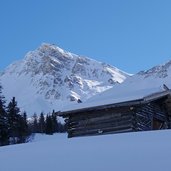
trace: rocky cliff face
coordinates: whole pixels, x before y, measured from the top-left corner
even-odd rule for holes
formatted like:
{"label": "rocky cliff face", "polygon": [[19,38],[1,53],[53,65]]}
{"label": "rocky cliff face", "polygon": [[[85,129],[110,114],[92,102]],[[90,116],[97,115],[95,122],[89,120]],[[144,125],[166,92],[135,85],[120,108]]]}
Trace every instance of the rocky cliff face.
{"label": "rocky cliff face", "polygon": [[4,94],[9,101],[14,95],[18,101],[19,105],[22,109],[27,111],[31,114],[42,111],[49,112],[53,109],[60,110],[61,105],[63,107],[71,102],[83,101],[91,97],[96,94],[104,91],[112,87],[113,85],[121,83],[130,75],[116,68],[106,64],[84,57],[73,54],[65,51],[58,47],[54,45],[48,44],[42,44],[39,48],[34,51],[28,52],[23,60],[17,62],[10,65],[0,76],[0,80],[4,89]]}

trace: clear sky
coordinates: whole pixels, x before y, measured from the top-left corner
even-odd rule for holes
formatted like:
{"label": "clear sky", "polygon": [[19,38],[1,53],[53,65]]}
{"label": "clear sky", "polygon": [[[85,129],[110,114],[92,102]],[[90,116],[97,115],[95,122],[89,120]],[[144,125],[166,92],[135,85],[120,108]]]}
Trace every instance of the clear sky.
{"label": "clear sky", "polygon": [[2,70],[9,64],[17,60],[22,59],[27,52],[36,48],[43,42],[52,43],[68,51],[93,58],[100,61],[108,63],[130,73],[135,73],[141,70],[147,69],[155,65],[166,62],[171,59],[171,0],[0,0],[0,70]]}

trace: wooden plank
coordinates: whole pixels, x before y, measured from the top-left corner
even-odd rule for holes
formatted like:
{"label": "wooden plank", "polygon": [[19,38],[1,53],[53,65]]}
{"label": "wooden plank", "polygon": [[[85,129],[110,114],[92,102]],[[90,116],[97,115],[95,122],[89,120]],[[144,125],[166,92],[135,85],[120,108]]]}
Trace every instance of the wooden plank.
{"label": "wooden plank", "polygon": [[108,127],[113,128],[119,129],[120,127],[124,127],[128,125],[131,125],[132,127],[132,120],[127,120],[129,121],[125,121],[118,123],[110,123],[109,121],[109,123],[94,125],[89,125],[77,127],[70,127],[68,128],[68,132],[71,131],[83,131],[96,129],[101,130],[108,128]]}
{"label": "wooden plank", "polygon": [[111,127],[106,128],[102,130],[96,129],[92,129],[84,131],[85,130],[77,131],[73,131],[69,132],[69,137],[79,136],[92,135],[99,135],[109,133],[113,132],[111,133],[125,132],[129,130],[130,131],[132,131],[132,129],[131,125],[126,125],[124,126],[115,128]]}
{"label": "wooden plank", "polygon": [[119,118],[117,116],[117,118],[110,116],[106,116],[97,118],[93,118],[82,120],[78,121],[80,120],[73,122],[68,122],[68,125],[71,126],[83,125],[90,124],[95,124],[109,122],[117,122],[119,121],[132,119],[133,116],[131,115],[126,115],[124,116],[123,116]]}
{"label": "wooden plank", "polygon": [[96,114],[101,115],[102,113],[102,115],[106,113],[112,113],[112,112],[117,114],[118,113],[127,113],[135,109],[135,107],[133,106],[122,106],[124,107],[119,107],[113,108],[111,107],[107,108],[107,107],[103,109],[95,108],[95,109],[90,111],[88,110],[83,110],[79,112],[74,113],[70,113],[68,114],[69,116],[78,117],[86,115],[89,116],[93,114],[93,115]]}
{"label": "wooden plank", "polygon": [[151,125],[148,126],[143,124],[144,123],[137,123],[137,130],[145,131],[149,130],[153,130],[152,129]]}
{"label": "wooden plank", "polygon": [[68,138],[78,137],[89,136],[97,136],[101,135],[114,134],[122,133],[133,132],[132,128],[127,128],[123,130],[116,130],[112,131],[114,130],[109,131],[111,130],[105,131],[104,132],[100,134],[95,131],[86,133],[80,133],[74,134],[76,133],[71,134],[73,133],[68,134]]}
{"label": "wooden plank", "polygon": [[137,119],[139,117],[140,118],[144,118],[149,119],[149,117],[148,113],[138,112],[136,114]]}
{"label": "wooden plank", "polygon": [[113,123],[122,121],[127,120],[133,119],[133,116],[132,115],[128,115],[130,116],[126,116],[121,118],[115,118],[105,119],[97,118],[97,120],[90,120],[92,119],[83,120],[75,122],[68,122],[68,125],[74,125],[72,126],[76,125],[80,125],[95,124],[102,124],[106,122],[110,122]]}
{"label": "wooden plank", "polygon": [[154,104],[149,104],[151,105],[148,105],[144,107],[137,112],[137,116],[143,116],[149,118],[150,115],[157,119],[162,120],[160,121],[165,121],[166,119],[166,113],[163,111],[161,109],[158,105]]}
{"label": "wooden plank", "polygon": [[78,121],[79,120],[80,121],[89,119],[94,118],[94,119],[104,117],[105,118],[110,117],[108,118],[112,117],[116,117],[117,118],[129,115],[133,114],[132,113],[132,111],[130,111],[126,113],[125,112],[123,113],[109,113],[111,112],[107,113],[109,112],[104,113],[103,111],[103,115],[101,112],[101,114],[97,113],[91,114],[92,115],[89,114],[81,115],[78,117],[79,116],[75,116],[69,117],[70,122]]}
{"label": "wooden plank", "polygon": [[99,133],[97,130],[93,130],[86,132],[79,132],[73,133],[75,132],[69,133],[70,137],[79,136],[85,136],[96,135],[100,135],[112,133],[117,133],[121,132],[119,133],[123,132],[121,133],[128,132],[128,130],[131,131],[133,130],[129,127],[128,128],[124,128],[120,130],[116,129],[118,130],[107,129],[109,130],[104,130],[104,131]]}

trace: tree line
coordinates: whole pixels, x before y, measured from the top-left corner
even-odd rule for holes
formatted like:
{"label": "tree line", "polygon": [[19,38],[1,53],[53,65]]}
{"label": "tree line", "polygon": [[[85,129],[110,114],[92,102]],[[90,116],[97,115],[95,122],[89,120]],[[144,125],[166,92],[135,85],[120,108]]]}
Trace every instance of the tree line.
{"label": "tree line", "polygon": [[28,142],[31,136],[35,133],[43,133],[51,135],[54,133],[59,132],[64,132],[66,131],[65,124],[61,124],[58,120],[58,116],[56,114],[54,110],[51,114],[47,114],[41,113],[38,117],[37,114],[34,114],[32,118],[28,119],[27,117],[27,113],[25,112],[21,112],[20,109],[17,104],[15,97],[13,97],[11,101],[6,105],[6,101],[5,98],[2,93],[2,87],[0,84],[0,146],[4,146],[5,145],[23,143]]}
{"label": "tree line", "polygon": [[45,115],[44,113],[41,113],[39,117],[35,114],[33,115],[32,120],[29,125],[29,127],[32,133],[43,133],[51,135],[54,133],[59,133],[66,132],[66,128],[65,124],[63,124],[60,122],[59,122],[56,114],[54,110],[52,113],[53,114],[49,114]]}

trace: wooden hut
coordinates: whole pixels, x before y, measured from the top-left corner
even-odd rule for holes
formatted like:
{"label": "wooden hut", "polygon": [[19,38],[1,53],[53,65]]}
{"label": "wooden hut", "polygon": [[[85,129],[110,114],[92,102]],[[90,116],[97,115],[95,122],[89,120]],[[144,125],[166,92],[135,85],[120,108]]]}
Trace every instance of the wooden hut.
{"label": "wooden hut", "polygon": [[67,124],[67,130],[69,138],[73,137],[84,136],[96,135],[116,133],[136,131],[144,131],[151,130],[166,129],[171,128],[171,90],[167,89],[163,91],[150,94],[142,98],[132,100],[128,101],[124,101],[116,103],[113,103],[88,107],[72,110],[60,112],[60,116],[64,117]]}

